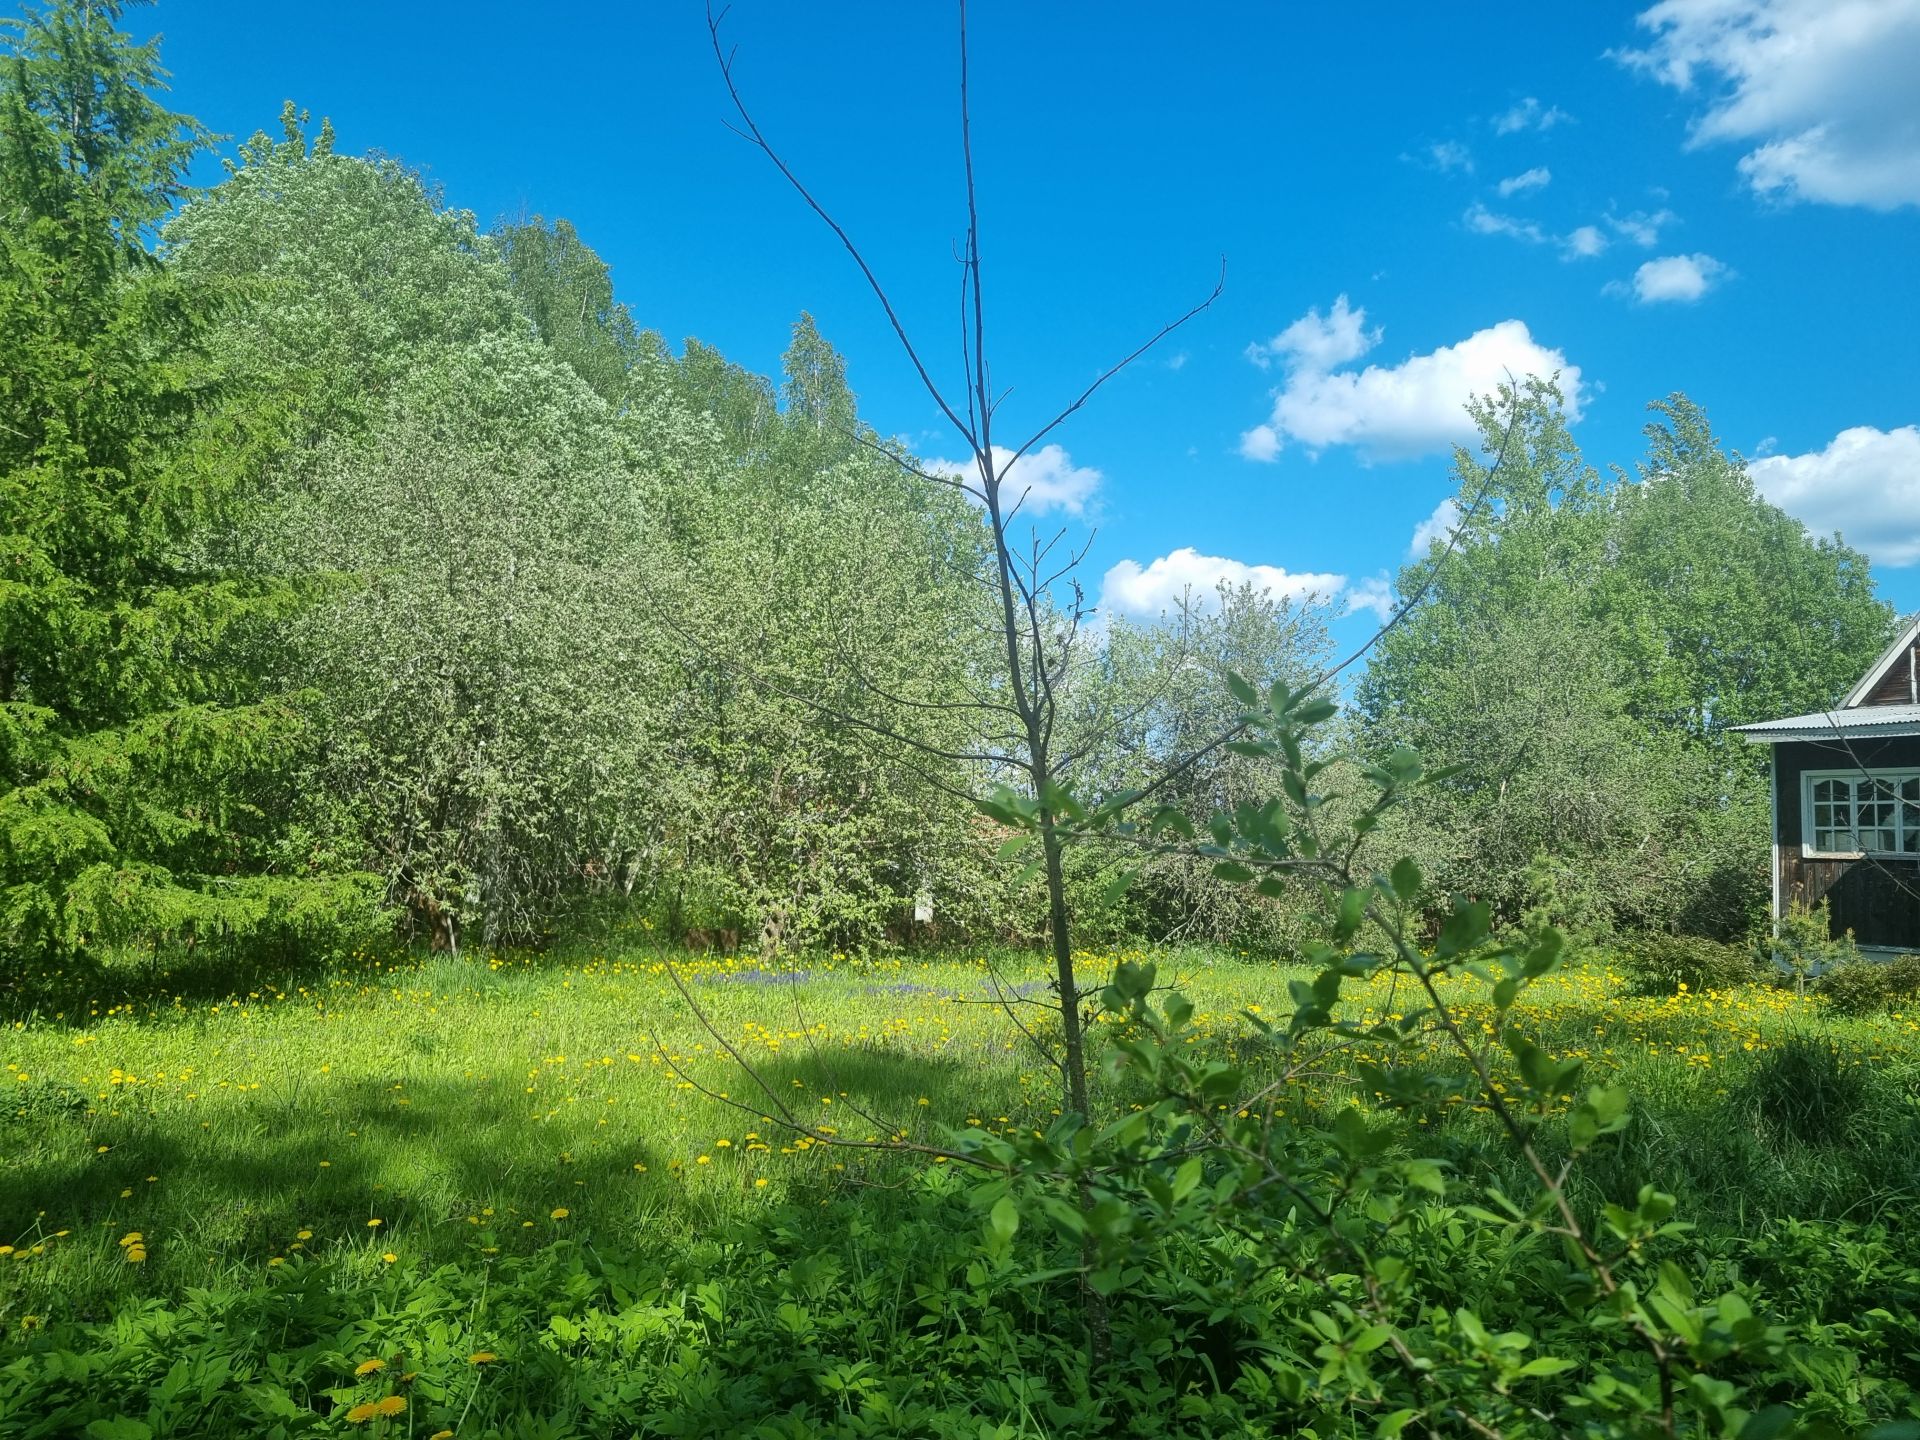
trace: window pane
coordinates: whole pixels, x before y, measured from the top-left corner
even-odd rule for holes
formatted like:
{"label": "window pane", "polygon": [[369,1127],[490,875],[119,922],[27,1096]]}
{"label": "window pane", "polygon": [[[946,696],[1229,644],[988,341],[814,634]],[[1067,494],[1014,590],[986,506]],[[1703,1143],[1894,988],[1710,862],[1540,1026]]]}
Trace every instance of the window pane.
{"label": "window pane", "polygon": [[1830,803],[1842,797],[1842,782],[1831,779],[1824,779],[1815,782],[1813,792],[1816,802]]}
{"label": "window pane", "polygon": [[1900,783],[1900,793],[1903,800],[1914,803],[1920,803],[1920,776],[1904,778]]}

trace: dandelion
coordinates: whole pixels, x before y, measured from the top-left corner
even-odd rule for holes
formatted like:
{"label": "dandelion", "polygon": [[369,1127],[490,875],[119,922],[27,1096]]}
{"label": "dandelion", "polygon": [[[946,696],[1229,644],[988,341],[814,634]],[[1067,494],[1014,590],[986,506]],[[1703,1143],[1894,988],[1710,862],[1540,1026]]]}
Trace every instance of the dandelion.
{"label": "dandelion", "polygon": [[378,1372],[386,1367],[386,1360],[377,1357],[368,1359],[359,1363],[353,1372],[356,1377],[363,1377]]}
{"label": "dandelion", "polygon": [[472,1353],[469,1357],[469,1364],[477,1366],[493,1363],[499,1358],[493,1351],[481,1350]]}
{"label": "dandelion", "polygon": [[441,1429],[428,1438],[431,1440],[453,1440],[454,1432],[450,1429]]}
{"label": "dandelion", "polygon": [[379,1218],[371,1218],[366,1222],[367,1228],[377,1228],[383,1224],[383,1220]]}
{"label": "dandelion", "polygon": [[390,1265],[396,1263],[399,1257],[395,1252],[388,1251],[383,1253],[382,1259],[385,1263]]}
{"label": "dandelion", "polygon": [[403,1413],[407,1408],[408,1402],[404,1397],[397,1395],[390,1395],[375,1403],[375,1413],[380,1416],[393,1416]]}
{"label": "dandelion", "polygon": [[766,1177],[757,1177],[754,1182],[755,1188],[763,1188],[767,1186],[769,1182]]}
{"label": "dandelion", "polygon": [[278,1267],[284,1265],[284,1257],[280,1256],[275,1256],[270,1258],[267,1262],[268,1268]]}
{"label": "dandelion", "polygon": [[732,1144],[731,1139],[722,1138],[715,1141],[715,1148],[731,1148]]}
{"label": "dandelion", "polygon": [[707,1165],[711,1163],[711,1156],[703,1154],[697,1157],[696,1163],[700,1165]]}
{"label": "dandelion", "polygon": [[550,1218],[557,1221],[567,1219],[571,1212],[565,1207],[556,1207],[550,1213]]}
{"label": "dandelion", "polygon": [[346,1421],[351,1424],[361,1424],[373,1419],[377,1412],[375,1404],[368,1402],[363,1402],[348,1409],[345,1416]]}

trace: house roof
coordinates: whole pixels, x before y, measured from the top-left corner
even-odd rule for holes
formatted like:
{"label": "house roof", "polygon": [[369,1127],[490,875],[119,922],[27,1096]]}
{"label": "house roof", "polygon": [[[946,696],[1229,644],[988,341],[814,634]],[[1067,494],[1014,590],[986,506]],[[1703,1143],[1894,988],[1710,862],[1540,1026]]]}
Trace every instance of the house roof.
{"label": "house roof", "polygon": [[1825,711],[1755,723],[1731,728],[1752,743],[1770,744],[1785,741],[1890,737],[1920,734],[1920,704],[1900,704]]}
{"label": "house roof", "polygon": [[1842,703],[1843,710],[1860,706],[1875,689],[1899,660],[1906,656],[1910,648],[1920,637],[1920,614],[1917,614],[1850,692]]}

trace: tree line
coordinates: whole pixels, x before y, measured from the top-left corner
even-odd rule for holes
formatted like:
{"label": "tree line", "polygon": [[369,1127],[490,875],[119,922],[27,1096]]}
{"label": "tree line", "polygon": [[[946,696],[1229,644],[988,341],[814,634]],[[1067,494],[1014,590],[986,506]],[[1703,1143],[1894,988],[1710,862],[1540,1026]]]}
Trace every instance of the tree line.
{"label": "tree line", "polygon": [[[0,942],[13,957],[316,946],[388,927],[448,949],[530,943],[616,913],[694,943],[780,948],[1039,938],[1050,922],[1037,879],[1001,856],[1010,834],[974,803],[1018,748],[989,721],[1006,683],[991,538],[978,506],[860,418],[842,359],[803,315],[774,382],[689,339],[676,353],[617,297],[607,267],[564,219],[480,223],[395,160],[344,155],[294,107],[227,157],[219,183],[190,189],[187,168],[214,143],[201,125],[164,107],[158,50],[123,33],[118,3],[33,9],[13,27],[0,80],[0,476],[7,568],[0,585]],[[1510,413],[1515,442],[1493,477],[1464,449],[1457,531],[1399,576],[1405,613],[1379,646],[1339,724],[1362,751],[1408,744],[1463,770],[1396,819],[1392,843],[1418,857],[1440,893],[1470,893],[1512,920],[1542,908],[1575,925],[1739,932],[1764,900],[1764,774],[1727,726],[1828,701],[1867,664],[1892,624],[1860,554],[1769,507],[1684,396],[1659,402],[1640,467],[1602,479],[1577,453],[1549,381],[1475,403],[1491,446]],[[1041,585],[1031,623],[1061,644],[1052,746],[1082,797],[1133,791],[1234,722],[1229,673],[1298,684],[1329,661],[1329,605],[1224,587],[1148,624],[1085,616],[1076,597]],[[1298,906],[1221,881],[1191,855],[1090,842],[1063,857],[1080,937],[1174,936],[1283,949]],[[1221,747],[1161,784],[1156,799],[1202,818],[1273,792],[1271,762]]]}

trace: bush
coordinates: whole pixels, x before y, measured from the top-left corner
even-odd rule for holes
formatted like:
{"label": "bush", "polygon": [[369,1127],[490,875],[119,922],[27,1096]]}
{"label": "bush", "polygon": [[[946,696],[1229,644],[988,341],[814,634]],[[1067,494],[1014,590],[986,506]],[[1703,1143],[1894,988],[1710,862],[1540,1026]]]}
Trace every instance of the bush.
{"label": "bush", "polygon": [[1640,994],[1671,995],[1683,988],[1696,992],[1730,989],[1760,979],[1760,967],[1751,949],[1693,935],[1647,934],[1632,939],[1619,961]]}
{"label": "bush", "polygon": [[1889,962],[1855,958],[1833,968],[1820,979],[1816,992],[1832,1009],[1846,1015],[1866,1015],[1910,1004],[1920,995],[1920,956],[1906,955]]}

